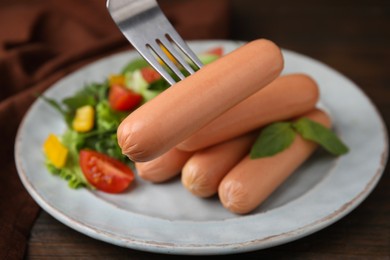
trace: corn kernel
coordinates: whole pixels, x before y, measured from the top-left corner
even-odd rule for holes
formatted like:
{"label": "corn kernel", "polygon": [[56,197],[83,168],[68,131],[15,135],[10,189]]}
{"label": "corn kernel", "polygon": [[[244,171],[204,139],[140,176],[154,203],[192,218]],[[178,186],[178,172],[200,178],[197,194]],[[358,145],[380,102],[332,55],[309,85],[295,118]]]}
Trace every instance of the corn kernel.
{"label": "corn kernel", "polygon": [[95,112],[93,107],[89,105],[88,105],[81,107],[76,110],[76,114],[72,124],[73,129],[78,132],[87,132],[93,129],[94,125],[94,116]]}

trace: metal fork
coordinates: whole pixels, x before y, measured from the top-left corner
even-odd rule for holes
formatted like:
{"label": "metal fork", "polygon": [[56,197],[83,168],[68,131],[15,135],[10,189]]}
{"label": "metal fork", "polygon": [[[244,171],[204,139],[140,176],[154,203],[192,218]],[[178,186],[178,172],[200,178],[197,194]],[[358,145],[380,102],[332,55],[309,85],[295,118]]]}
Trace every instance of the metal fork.
{"label": "metal fork", "polygon": [[[180,66],[190,74],[196,72],[189,62],[192,62],[198,69],[202,67],[202,63],[176,31],[162,12],[155,0],[107,0],[106,5],[113,19],[125,36],[134,47],[161,76],[172,85],[176,83],[176,81],[162,64],[158,60],[159,57],[167,67],[181,80],[186,77],[182,72]],[[172,61],[168,56],[164,48],[170,53],[177,62]]]}

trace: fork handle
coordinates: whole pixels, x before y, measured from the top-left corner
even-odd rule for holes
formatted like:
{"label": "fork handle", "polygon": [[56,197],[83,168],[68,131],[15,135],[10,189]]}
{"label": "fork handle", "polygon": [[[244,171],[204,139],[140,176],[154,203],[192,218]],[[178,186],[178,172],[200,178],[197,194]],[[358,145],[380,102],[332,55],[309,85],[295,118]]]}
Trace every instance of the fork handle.
{"label": "fork handle", "polygon": [[158,5],[156,1],[157,0],[114,0],[116,1],[107,0],[106,4],[107,8],[111,14],[111,15],[116,22],[122,22],[128,18],[134,16],[147,10],[153,7],[159,6]]}

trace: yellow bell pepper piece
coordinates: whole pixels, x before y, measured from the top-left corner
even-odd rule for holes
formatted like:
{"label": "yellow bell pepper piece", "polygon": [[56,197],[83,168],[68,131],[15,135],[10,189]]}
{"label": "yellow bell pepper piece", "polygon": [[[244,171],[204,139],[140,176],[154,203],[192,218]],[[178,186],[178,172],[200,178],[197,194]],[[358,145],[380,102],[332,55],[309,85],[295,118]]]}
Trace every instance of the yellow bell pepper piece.
{"label": "yellow bell pepper piece", "polygon": [[93,129],[94,125],[94,116],[95,112],[93,107],[89,105],[87,105],[77,109],[76,112],[74,120],[73,119],[72,125],[73,129],[78,132],[87,132]]}
{"label": "yellow bell pepper piece", "polygon": [[57,168],[63,168],[65,165],[67,158],[68,153],[68,149],[61,143],[57,136],[53,135],[55,134],[50,134],[44,143],[43,148],[45,154],[49,161]]}
{"label": "yellow bell pepper piece", "polygon": [[[173,56],[166,48],[166,47],[161,44],[160,43],[160,47],[168,58],[177,65],[178,65],[177,61]],[[165,64],[159,57],[158,59],[159,63],[163,65]]]}
{"label": "yellow bell pepper piece", "polygon": [[125,77],[123,75],[117,74],[113,74],[109,76],[109,86],[115,85],[119,85],[124,86],[125,84]]}

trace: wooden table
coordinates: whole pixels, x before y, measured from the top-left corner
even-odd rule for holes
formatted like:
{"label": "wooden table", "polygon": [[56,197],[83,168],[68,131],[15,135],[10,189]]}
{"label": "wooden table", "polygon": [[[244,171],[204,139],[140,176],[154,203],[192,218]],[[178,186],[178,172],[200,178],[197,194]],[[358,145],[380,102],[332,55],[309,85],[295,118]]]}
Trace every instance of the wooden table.
{"label": "wooden table", "polygon": [[[262,37],[271,39],[282,47],[308,55],[329,65],[353,80],[375,102],[388,127],[390,122],[390,3],[383,0],[361,1],[329,1],[281,1],[233,0],[232,5],[233,20],[231,27],[231,39],[249,40]],[[242,256],[250,257],[311,259],[335,259],[390,259],[390,171],[388,166],[378,185],[369,197],[354,211],[336,223],[316,233],[304,238],[287,244],[264,250],[243,254]],[[168,256],[136,251],[111,245],[92,239],[69,228],[54,219],[46,213],[42,211],[31,233],[27,255],[30,259],[67,258],[120,259],[124,258],[139,259],[164,259]],[[179,256],[170,256],[174,259],[183,259]]]}

